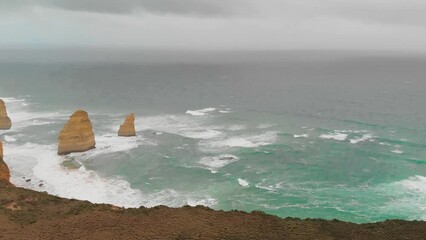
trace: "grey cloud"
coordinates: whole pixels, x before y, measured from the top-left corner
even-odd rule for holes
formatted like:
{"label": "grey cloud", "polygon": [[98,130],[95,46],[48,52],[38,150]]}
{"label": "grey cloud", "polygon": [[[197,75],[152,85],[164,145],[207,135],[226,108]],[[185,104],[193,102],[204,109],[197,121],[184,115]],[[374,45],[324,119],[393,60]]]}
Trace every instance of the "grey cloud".
{"label": "grey cloud", "polygon": [[40,6],[57,8],[66,10],[119,14],[125,14],[142,11],[159,14],[174,14],[197,15],[228,15],[232,14],[232,4],[236,0],[0,0],[0,9],[8,9],[29,6]]}

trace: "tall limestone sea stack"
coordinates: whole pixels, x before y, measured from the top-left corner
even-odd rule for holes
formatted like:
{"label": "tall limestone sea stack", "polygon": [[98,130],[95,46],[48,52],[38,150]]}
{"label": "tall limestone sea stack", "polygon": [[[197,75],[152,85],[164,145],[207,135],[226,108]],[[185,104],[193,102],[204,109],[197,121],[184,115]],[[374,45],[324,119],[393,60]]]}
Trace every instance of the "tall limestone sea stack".
{"label": "tall limestone sea stack", "polygon": [[58,155],[65,155],[74,152],[81,152],[89,150],[95,148],[95,138],[93,130],[92,125],[87,112],[81,110],[77,110],[70,118],[68,122],[61,131],[58,138],[59,142],[58,149]]}
{"label": "tall limestone sea stack", "polygon": [[122,126],[121,124],[118,132],[118,136],[128,137],[135,136],[136,136],[136,132],[134,123],[135,119],[135,117],[133,113],[131,113],[131,114],[127,116]]}
{"label": "tall limestone sea stack", "polygon": [[7,165],[3,160],[3,148],[1,140],[0,143],[0,180],[6,180],[8,183],[10,180],[10,173],[9,169]]}
{"label": "tall limestone sea stack", "polygon": [[0,130],[7,130],[11,128],[12,127],[12,123],[10,119],[7,114],[6,106],[3,100],[1,98],[0,101]]}

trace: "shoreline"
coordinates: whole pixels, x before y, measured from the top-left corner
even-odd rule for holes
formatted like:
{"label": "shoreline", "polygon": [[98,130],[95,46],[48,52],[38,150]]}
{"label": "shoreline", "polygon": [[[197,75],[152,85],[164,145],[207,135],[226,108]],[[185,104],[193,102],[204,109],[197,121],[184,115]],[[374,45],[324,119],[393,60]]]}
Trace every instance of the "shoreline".
{"label": "shoreline", "polygon": [[0,239],[7,239],[67,239],[380,239],[423,239],[426,234],[426,221],[387,220],[382,222],[362,224],[352,223],[335,220],[285,218],[285,219],[258,211],[251,212],[214,210],[204,206],[173,208],[162,206],[147,208],[143,207],[126,209],[107,204],[95,204],[85,201],[56,197],[46,193],[16,187],[4,181],[0,181]]}

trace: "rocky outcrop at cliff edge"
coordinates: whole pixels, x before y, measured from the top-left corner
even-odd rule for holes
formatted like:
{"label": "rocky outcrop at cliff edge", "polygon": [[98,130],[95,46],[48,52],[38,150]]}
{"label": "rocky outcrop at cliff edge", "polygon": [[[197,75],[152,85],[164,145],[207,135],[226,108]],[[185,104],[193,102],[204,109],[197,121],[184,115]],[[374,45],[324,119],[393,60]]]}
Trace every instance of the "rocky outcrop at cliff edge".
{"label": "rocky outcrop at cliff edge", "polygon": [[74,152],[81,152],[89,150],[95,148],[95,138],[93,130],[92,125],[87,112],[79,110],[72,115],[67,123],[61,131],[58,138],[59,142],[58,147],[58,155],[65,155]]}
{"label": "rocky outcrop at cliff edge", "polygon": [[7,165],[3,160],[3,148],[1,140],[0,143],[0,180],[5,180],[9,182],[10,180],[10,173],[9,169]]}
{"label": "rocky outcrop at cliff edge", "polygon": [[12,123],[10,119],[7,114],[6,106],[3,100],[1,98],[0,101],[0,130],[6,130],[11,128],[12,127]]}
{"label": "rocky outcrop at cliff edge", "polygon": [[136,132],[134,123],[135,119],[135,117],[133,113],[131,113],[131,114],[127,116],[122,126],[121,124],[118,132],[118,136],[130,137],[131,136],[136,136]]}

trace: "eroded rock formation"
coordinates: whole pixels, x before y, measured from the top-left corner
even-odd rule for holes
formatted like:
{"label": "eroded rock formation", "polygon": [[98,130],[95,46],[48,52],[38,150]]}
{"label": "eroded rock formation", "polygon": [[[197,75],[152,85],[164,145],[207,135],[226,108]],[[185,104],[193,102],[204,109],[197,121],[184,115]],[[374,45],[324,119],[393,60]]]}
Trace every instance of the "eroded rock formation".
{"label": "eroded rock formation", "polygon": [[10,180],[10,173],[9,169],[7,165],[3,160],[3,148],[1,140],[0,143],[0,180],[5,180],[9,182]]}
{"label": "eroded rock formation", "polygon": [[58,155],[65,155],[74,152],[81,152],[89,150],[95,148],[95,138],[93,130],[92,125],[87,112],[79,110],[72,115],[67,123],[61,131],[58,138],[59,142],[58,149]]}
{"label": "eroded rock formation", "polygon": [[0,99],[0,129],[2,130],[6,130],[11,128],[12,127],[12,123],[10,119],[7,114],[6,106],[3,100]]}
{"label": "eroded rock formation", "polygon": [[130,137],[131,136],[136,136],[136,132],[134,123],[135,119],[135,117],[133,113],[131,113],[131,114],[127,116],[124,122],[120,127],[118,132],[118,136]]}

